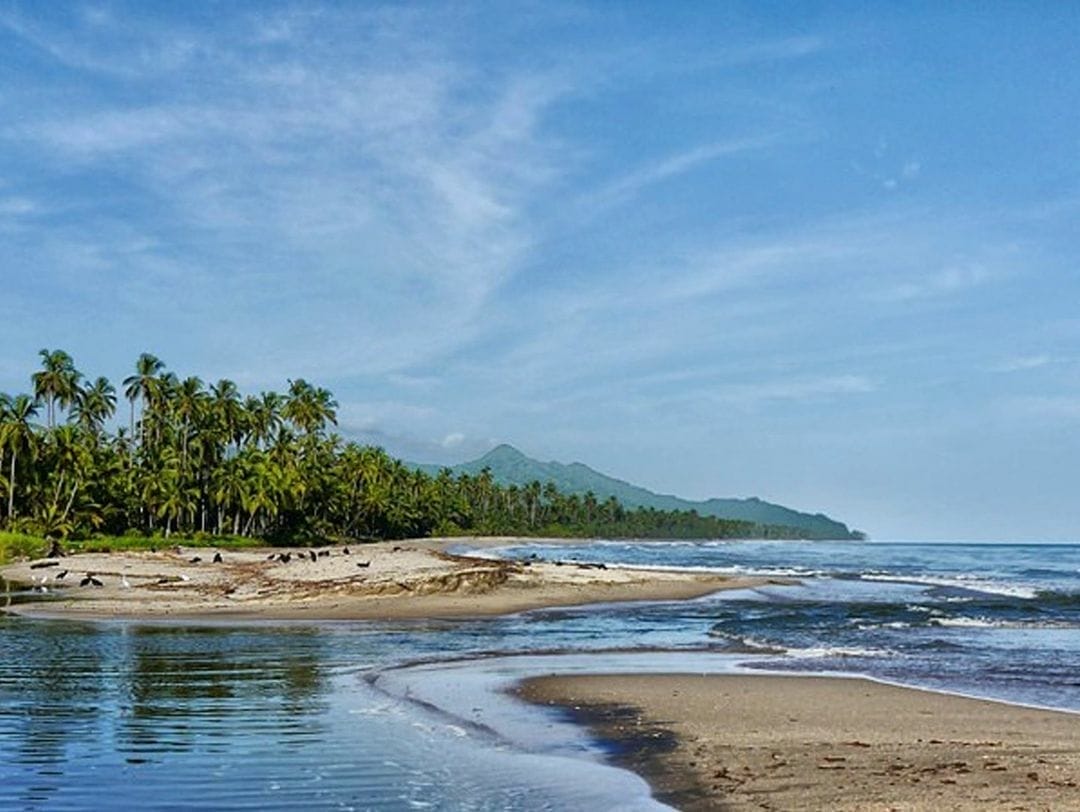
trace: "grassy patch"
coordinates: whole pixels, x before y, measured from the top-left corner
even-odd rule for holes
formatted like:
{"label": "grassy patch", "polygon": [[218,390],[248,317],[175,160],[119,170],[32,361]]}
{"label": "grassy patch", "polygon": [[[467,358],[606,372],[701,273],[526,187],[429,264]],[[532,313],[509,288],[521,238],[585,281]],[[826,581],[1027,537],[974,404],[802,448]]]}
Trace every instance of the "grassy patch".
{"label": "grassy patch", "polygon": [[[152,549],[166,549],[175,545],[187,547],[214,547],[224,549],[238,549],[265,546],[265,540],[243,537],[199,535],[191,538],[176,535],[167,540],[161,537],[126,536],[105,536],[79,540],[69,540],[63,543],[64,550],[69,553],[92,552],[148,551]],[[20,559],[44,557],[51,543],[43,538],[15,533],[0,532],[0,565]]]}
{"label": "grassy patch", "polygon": [[175,535],[167,539],[161,537],[125,536],[96,537],[91,539],[67,541],[64,549],[70,552],[102,552],[143,551],[167,549],[177,545],[188,547],[213,547],[225,549],[238,549],[265,546],[266,542],[260,539],[243,537],[201,535],[191,538]]}
{"label": "grassy patch", "polygon": [[42,556],[48,549],[49,543],[41,538],[16,533],[0,532],[0,564],[5,564],[20,558],[34,558]]}

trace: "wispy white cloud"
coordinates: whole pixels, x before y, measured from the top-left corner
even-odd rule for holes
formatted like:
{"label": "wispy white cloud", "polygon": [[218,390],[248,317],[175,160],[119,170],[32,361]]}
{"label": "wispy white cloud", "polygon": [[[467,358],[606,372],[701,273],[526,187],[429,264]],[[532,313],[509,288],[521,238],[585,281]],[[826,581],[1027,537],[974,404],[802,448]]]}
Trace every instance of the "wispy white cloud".
{"label": "wispy white cloud", "polygon": [[1023,371],[1041,368],[1049,365],[1055,363],[1055,359],[1051,356],[1043,354],[1036,355],[1022,355],[1010,357],[993,366],[992,370],[996,372],[1007,373]]}
{"label": "wispy white cloud", "polygon": [[770,401],[792,401],[803,402],[847,395],[855,395],[873,392],[877,388],[873,380],[865,376],[848,374],[835,376],[775,380],[722,387],[713,394],[712,398],[716,401],[747,407]]}
{"label": "wispy white cloud", "polygon": [[[73,164],[123,180],[150,217],[139,218],[141,250],[133,255],[116,238],[126,228],[89,209],[80,224],[53,225],[47,245],[56,266],[138,281],[121,287],[124,300],[136,314],[159,312],[164,302],[233,311],[219,330],[257,335],[270,329],[253,309],[281,297],[319,316],[306,330],[295,332],[272,366],[288,363],[326,375],[401,369],[468,339],[490,294],[515,274],[534,238],[526,212],[558,175],[557,149],[540,135],[545,111],[571,89],[565,76],[525,67],[483,77],[436,38],[419,37],[416,25],[430,32],[432,19],[404,14],[330,12],[257,19],[245,30],[252,42],[286,42],[296,30],[334,44],[322,49],[295,50],[268,65],[259,47],[245,50],[235,28],[201,42],[199,61],[154,58],[161,90],[143,101],[86,98],[75,105],[49,102],[47,94],[20,119],[0,128],[0,142],[49,162]],[[91,69],[67,38],[8,19],[7,26],[70,66]],[[143,59],[122,38],[108,64]],[[359,42],[329,36],[337,25],[354,27]],[[339,349],[322,365],[318,348],[335,338]]]}
{"label": "wispy white cloud", "polygon": [[585,195],[579,204],[586,213],[604,210],[628,202],[651,187],[694,170],[721,158],[735,156],[746,152],[764,149],[777,143],[782,139],[777,135],[767,135],[732,140],[702,145],[664,158],[630,172]]}
{"label": "wispy white cloud", "polygon": [[1080,421],[1080,395],[1029,395],[1010,398],[1005,401],[1006,412],[1010,415],[1028,421],[1034,420],[1038,421],[1071,422]]}
{"label": "wispy white cloud", "polygon": [[452,449],[462,445],[466,439],[466,436],[460,432],[453,432],[448,434],[442,439],[441,444],[444,449]]}
{"label": "wispy white cloud", "polygon": [[0,217],[16,217],[40,213],[43,209],[40,203],[30,198],[17,196],[13,197],[0,197]]}
{"label": "wispy white cloud", "polygon": [[958,294],[985,285],[995,277],[988,268],[977,262],[970,262],[965,264],[947,266],[933,273],[913,279],[909,279],[881,291],[877,295],[881,300],[901,302],[920,299],[934,298]]}

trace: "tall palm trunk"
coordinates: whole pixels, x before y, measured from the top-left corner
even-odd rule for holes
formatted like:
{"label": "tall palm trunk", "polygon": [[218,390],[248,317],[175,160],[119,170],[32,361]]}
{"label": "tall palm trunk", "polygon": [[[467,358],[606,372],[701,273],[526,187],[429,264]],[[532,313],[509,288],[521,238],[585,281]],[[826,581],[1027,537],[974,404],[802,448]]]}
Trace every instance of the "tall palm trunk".
{"label": "tall palm trunk", "polygon": [[8,513],[9,521],[15,519],[14,506],[15,482],[15,477],[17,453],[17,448],[13,447],[10,467],[9,488]]}

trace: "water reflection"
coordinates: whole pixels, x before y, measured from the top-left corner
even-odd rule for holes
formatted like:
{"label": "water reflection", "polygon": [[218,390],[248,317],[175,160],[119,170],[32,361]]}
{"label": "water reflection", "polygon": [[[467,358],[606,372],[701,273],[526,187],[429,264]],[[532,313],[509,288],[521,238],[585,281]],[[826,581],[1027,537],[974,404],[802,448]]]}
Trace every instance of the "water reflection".
{"label": "water reflection", "polygon": [[42,634],[10,634],[7,628],[13,625],[23,627],[29,625],[3,617],[0,621],[0,660],[4,665],[0,672],[0,753],[3,763],[32,777],[22,788],[20,799],[25,806],[32,807],[45,803],[60,788],[69,763],[80,742],[97,736],[102,699],[107,689],[102,652],[93,638],[77,633],[79,627],[74,624],[44,624]]}
{"label": "water reflection", "polygon": [[196,746],[219,752],[229,740],[229,731],[238,723],[249,724],[252,718],[262,719],[285,740],[298,735],[318,735],[321,729],[316,719],[325,709],[325,683],[318,635],[287,634],[288,646],[275,645],[270,656],[268,635],[241,629],[153,626],[125,628],[118,634],[125,648],[125,659],[118,670],[126,677],[128,704],[119,709],[116,749],[137,764],[168,753],[185,752]]}

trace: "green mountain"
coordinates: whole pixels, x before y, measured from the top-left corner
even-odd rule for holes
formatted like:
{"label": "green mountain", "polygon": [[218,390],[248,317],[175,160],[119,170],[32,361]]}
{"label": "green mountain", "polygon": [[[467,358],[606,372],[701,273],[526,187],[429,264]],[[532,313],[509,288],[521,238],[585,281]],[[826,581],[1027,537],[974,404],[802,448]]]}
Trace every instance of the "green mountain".
{"label": "green mountain", "polygon": [[[846,539],[861,538],[862,534],[823,514],[809,514],[758,499],[715,498],[703,501],[686,500],[672,495],[659,494],[598,472],[581,463],[542,462],[529,457],[511,446],[502,444],[478,459],[450,467],[452,473],[476,475],[487,467],[496,483],[507,485],[525,485],[533,481],[552,482],[559,490],[567,493],[584,494],[591,491],[600,501],[612,496],[628,507],[649,507],[667,511],[678,510],[693,510],[701,515],[795,528],[801,535],[816,539]],[[434,476],[442,467],[434,465],[415,465]]]}

